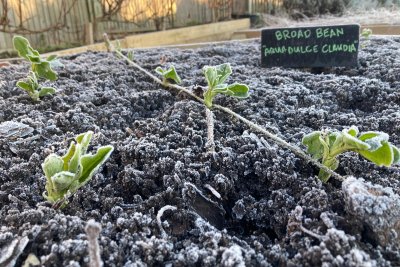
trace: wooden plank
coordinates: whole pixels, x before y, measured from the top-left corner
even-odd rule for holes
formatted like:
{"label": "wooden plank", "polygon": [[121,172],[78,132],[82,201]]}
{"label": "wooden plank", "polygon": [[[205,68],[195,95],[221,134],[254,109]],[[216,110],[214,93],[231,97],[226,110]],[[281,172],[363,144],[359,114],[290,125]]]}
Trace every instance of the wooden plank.
{"label": "wooden plank", "polygon": [[[124,48],[131,47],[148,47],[160,45],[167,45],[171,44],[197,42],[203,38],[206,40],[212,36],[219,40],[223,38],[228,38],[236,31],[243,29],[248,29],[250,26],[250,19],[240,19],[242,20],[237,20],[203,25],[170,30],[166,31],[150,33],[139,35],[127,36],[121,44]],[[220,39],[218,39],[218,35],[222,35]]]}
{"label": "wooden plank", "polygon": [[400,25],[383,25],[385,24],[380,25],[376,24],[371,24],[373,25],[362,25],[361,27],[361,31],[366,28],[368,28],[372,30],[372,34],[375,35],[400,35]]}
{"label": "wooden plank", "polygon": [[[156,47],[168,45],[195,43],[202,41],[214,41],[224,39],[229,40],[232,33],[236,30],[250,27],[250,23],[249,19],[242,19],[240,20],[222,22],[204,25],[164,31],[130,36],[120,40],[121,46],[123,48],[137,48]],[[85,52],[90,50],[99,51],[106,51],[105,43],[98,43],[96,44],[90,45],[58,51],[57,52],[58,55],[67,55]]]}

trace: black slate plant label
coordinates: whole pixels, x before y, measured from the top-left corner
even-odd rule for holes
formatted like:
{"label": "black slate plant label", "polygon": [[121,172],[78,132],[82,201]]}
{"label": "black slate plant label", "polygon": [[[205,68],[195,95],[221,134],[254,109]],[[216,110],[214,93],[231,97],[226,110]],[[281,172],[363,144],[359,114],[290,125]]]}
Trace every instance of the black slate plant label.
{"label": "black slate plant label", "polygon": [[332,67],[336,66],[355,67],[358,65],[358,54],[360,26],[356,24],[352,25],[342,25],[311,27],[289,28],[279,28],[262,30],[261,45],[262,54],[261,61],[263,67],[272,67],[276,66],[289,67]]}

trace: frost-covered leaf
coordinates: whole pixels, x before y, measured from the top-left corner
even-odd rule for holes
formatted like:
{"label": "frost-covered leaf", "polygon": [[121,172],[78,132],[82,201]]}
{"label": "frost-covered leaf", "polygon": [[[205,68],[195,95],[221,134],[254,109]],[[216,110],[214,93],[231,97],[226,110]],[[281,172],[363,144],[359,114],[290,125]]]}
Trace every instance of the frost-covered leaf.
{"label": "frost-covered leaf", "polygon": [[170,68],[165,70],[163,68],[159,67],[157,67],[155,71],[162,76],[163,76],[165,82],[166,81],[172,81],[177,84],[179,84],[181,83],[181,79],[177,73],[175,68],[174,66],[170,66]]}
{"label": "frost-covered leaf", "polygon": [[70,185],[74,182],[75,174],[67,171],[63,171],[55,174],[51,177],[52,185],[53,183],[53,188],[56,192],[61,193],[65,192],[69,189]]}
{"label": "frost-covered leaf", "polygon": [[220,84],[225,82],[228,77],[232,74],[232,70],[230,65],[229,63],[225,63],[220,65],[215,66],[216,71],[217,75],[217,84]]}
{"label": "frost-covered leaf", "polygon": [[43,61],[39,63],[33,63],[32,65],[32,69],[39,77],[47,79],[51,81],[53,81],[57,80],[57,76],[56,72],[52,70],[50,62],[46,61]]}
{"label": "frost-covered leaf", "polygon": [[17,35],[13,37],[13,45],[15,49],[16,50],[17,50],[19,56],[24,58],[30,61],[29,57],[34,58],[32,57],[37,57],[39,56],[39,52],[31,47],[29,42],[26,38]]}
{"label": "frost-covered leaf", "polygon": [[311,154],[313,158],[317,160],[322,158],[324,151],[324,147],[321,140],[321,132],[319,131],[315,131],[311,133],[304,136],[302,140],[302,144],[304,144],[307,148],[307,153]]}
{"label": "frost-covered leaf", "polygon": [[42,163],[42,168],[44,172],[47,179],[49,179],[54,175],[57,173],[62,172],[63,170],[64,160],[63,162],[62,158],[55,154],[50,154],[45,160],[43,164]]}
{"label": "frost-covered leaf", "polygon": [[103,163],[108,159],[111,154],[113,150],[113,146],[102,146],[104,147],[100,147],[97,151],[96,154],[92,155],[90,154],[82,156],[80,163],[79,181],[80,185],[83,185],[88,182]]}
{"label": "frost-covered leaf", "polygon": [[42,87],[39,92],[39,97],[42,97],[47,95],[51,95],[55,93],[56,91],[56,89],[52,87]]}
{"label": "frost-covered leaf", "polygon": [[22,89],[26,90],[28,92],[33,92],[34,90],[35,89],[30,86],[32,85],[28,83],[23,81],[18,81],[17,84],[17,86],[21,88]]}
{"label": "frost-covered leaf", "polygon": [[354,136],[353,136],[350,134],[345,130],[343,130],[342,133],[342,140],[344,144],[348,149],[348,150],[352,149],[356,149],[365,150],[370,149],[370,145],[366,143]]}
{"label": "frost-covered leaf", "polygon": [[218,77],[216,68],[211,66],[207,66],[203,67],[203,72],[207,81],[209,89],[210,88],[216,88],[214,87],[218,85]]}
{"label": "frost-covered leaf", "polygon": [[366,132],[361,134],[359,138],[361,140],[370,145],[370,149],[368,149],[372,151],[375,150],[379,148],[383,145],[384,142],[388,142],[389,138],[388,134],[380,132],[374,132],[370,131],[372,132]]}
{"label": "frost-covered leaf", "polygon": [[390,167],[393,162],[394,158],[393,150],[392,149],[390,145],[386,140],[385,142],[383,142],[381,147],[377,149],[372,151],[368,150],[359,150],[358,153],[367,159],[379,166],[385,166]]}

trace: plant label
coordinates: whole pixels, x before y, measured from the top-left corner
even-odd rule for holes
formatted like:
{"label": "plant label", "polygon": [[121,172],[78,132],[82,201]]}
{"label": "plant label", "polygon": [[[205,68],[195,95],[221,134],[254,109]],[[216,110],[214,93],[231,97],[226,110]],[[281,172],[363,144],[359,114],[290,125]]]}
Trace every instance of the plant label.
{"label": "plant label", "polygon": [[356,67],[358,64],[358,53],[360,29],[359,25],[355,24],[353,25],[342,25],[326,26],[308,27],[263,29],[261,35],[261,53],[262,51],[261,62],[263,67],[272,67],[276,66],[287,67],[332,67],[336,66],[351,67]]}

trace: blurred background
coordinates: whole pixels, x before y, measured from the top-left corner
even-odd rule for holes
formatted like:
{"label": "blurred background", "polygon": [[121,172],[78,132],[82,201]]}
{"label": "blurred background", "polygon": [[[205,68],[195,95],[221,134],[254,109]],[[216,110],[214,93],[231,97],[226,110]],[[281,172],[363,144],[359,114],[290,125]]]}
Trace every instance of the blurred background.
{"label": "blurred background", "polygon": [[28,38],[33,46],[41,52],[45,52],[90,44],[101,41],[103,32],[107,32],[112,39],[145,33],[225,21],[231,21],[237,19],[248,18],[251,23],[249,27],[256,28],[271,26],[286,26],[299,22],[303,22],[336,18],[336,22],[345,22],[354,20],[354,13],[363,19],[354,22],[381,24],[399,24],[400,16],[400,0],[0,0],[0,57],[6,57],[13,56],[12,36],[16,34],[22,35]]}

